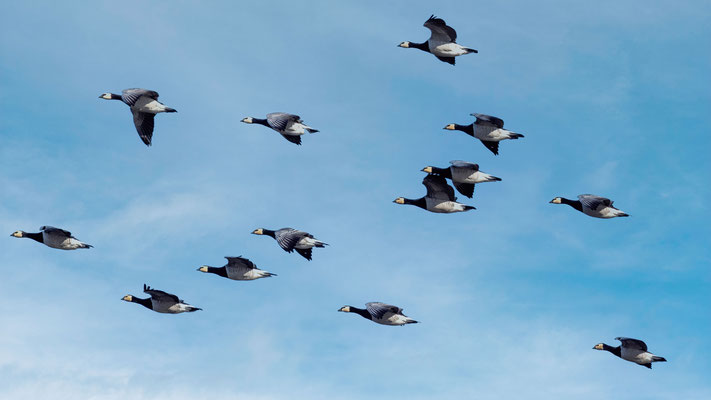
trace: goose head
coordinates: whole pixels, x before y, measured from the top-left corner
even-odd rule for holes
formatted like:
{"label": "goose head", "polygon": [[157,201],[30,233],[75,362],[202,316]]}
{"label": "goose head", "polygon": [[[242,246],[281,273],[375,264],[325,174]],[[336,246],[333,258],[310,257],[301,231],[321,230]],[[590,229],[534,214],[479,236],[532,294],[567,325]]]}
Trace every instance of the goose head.
{"label": "goose head", "polygon": [[399,204],[405,204],[405,198],[401,197],[396,198],[393,202]]}
{"label": "goose head", "polygon": [[337,311],[342,312],[351,312],[350,307],[351,306],[344,306],[342,307]]}
{"label": "goose head", "polygon": [[548,203],[556,204],[560,204],[562,203],[562,199],[561,197],[557,197],[555,198]]}
{"label": "goose head", "polygon": [[199,267],[197,270],[197,271],[206,272],[204,273],[208,272],[208,266],[202,265],[204,266]]}
{"label": "goose head", "polygon": [[432,166],[428,166],[424,168],[421,170],[422,172],[431,173],[429,174],[433,173],[433,168]]}
{"label": "goose head", "polygon": [[24,237],[25,232],[20,230],[18,230],[11,234],[12,237],[20,238]]}
{"label": "goose head", "polygon": [[242,119],[241,122],[251,124],[253,123],[253,118],[251,117],[246,117]]}
{"label": "goose head", "polygon": [[253,234],[259,235],[263,235],[264,233],[264,229],[262,228],[257,228],[259,229],[255,229],[252,233]]}
{"label": "goose head", "polygon": [[451,123],[453,124],[449,124],[447,125],[442,129],[449,130],[454,130],[456,129],[455,124]]}
{"label": "goose head", "polygon": [[596,344],[593,348],[593,349],[598,350],[604,350],[604,345],[603,343],[600,343]]}
{"label": "goose head", "polygon": [[124,296],[121,300],[129,302],[132,302],[133,300],[133,296],[131,295],[128,295]]}
{"label": "goose head", "polygon": [[410,42],[408,41],[403,41],[405,42],[401,42],[398,46],[399,47],[405,48],[409,48],[410,46]]}

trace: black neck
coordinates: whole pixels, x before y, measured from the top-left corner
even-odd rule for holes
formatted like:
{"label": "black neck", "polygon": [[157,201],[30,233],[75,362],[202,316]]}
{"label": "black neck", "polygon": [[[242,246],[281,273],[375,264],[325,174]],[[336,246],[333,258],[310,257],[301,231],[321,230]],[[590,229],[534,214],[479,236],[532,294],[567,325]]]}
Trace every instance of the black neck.
{"label": "black neck", "polygon": [[264,119],[252,118],[252,122],[256,124],[260,124],[269,127],[269,125],[266,119]]}
{"label": "black neck", "polygon": [[440,175],[446,178],[452,178],[452,176],[450,168],[445,168],[445,169],[434,167],[432,167],[433,174],[434,173]]}
{"label": "black neck", "polygon": [[273,238],[275,238],[275,231],[266,229],[263,229],[263,234],[269,236]]}
{"label": "black neck", "polygon": [[358,314],[367,319],[371,320],[372,318],[371,314],[366,310],[355,307],[350,306],[350,311]]}
{"label": "black neck", "polygon": [[119,95],[111,93],[110,96],[112,97],[109,99],[114,100],[122,100],[122,97]]}
{"label": "black neck", "polygon": [[414,200],[405,198],[404,200],[404,204],[414,205],[421,208],[426,209],[426,201],[424,197],[422,197],[422,198]]}
{"label": "black neck", "polygon": [[409,46],[413,48],[419,49],[423,51],[429,52],[429,47],[427,43],[428,42],[418,43],[413,43],[411,42]]}
{"label": "black neck", "polygon": [[582,212],[582,205],[580,201],[576,200],[572,200],[564,198],[561,198],[561,202],[562,204],[566,204],[576,209],[577,210]]}
{"label": "black neck", "polygon": [[207,270],[207,272],[210,273],[216,274],[223,277],[227,277],[226,268],[227,267],[209,267],[208,265]]}
{"label": "black neck", "polygon": [[473,128],[473,124],[467,125],[466,126],[464,125],[454,124],[455,131],[456,130],[457,130],[465,132],[471,135],[473,135],[474,130]]}
{"label": "black neck", "polygon": [[23,236],[34,240],[38,242],[43,243],[43,237],[42,233],[24,233]]}
{"label": "black neck", "polygon": [[143,299],[132,296],[132,298],[131,302],[137,303],[142,305],[147,308],[152,310],[152,303],[150,298]]}
{"label": "black neck", "polygon": [[603,344],[603,350],[604,350],[608,351],[615,355],[619,357],[621,357],[621,350],[620,346],[614,347],[610,346],[606,344]]}

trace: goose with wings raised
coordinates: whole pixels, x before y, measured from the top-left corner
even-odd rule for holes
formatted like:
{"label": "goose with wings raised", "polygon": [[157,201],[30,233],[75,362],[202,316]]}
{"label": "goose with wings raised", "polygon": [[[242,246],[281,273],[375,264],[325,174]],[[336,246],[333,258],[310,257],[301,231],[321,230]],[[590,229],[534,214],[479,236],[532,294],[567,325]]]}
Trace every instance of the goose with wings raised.
{"label": "goose with wings raised", "polygon": [[666,362],[667,360],[663,357],[657,356],[649,352],[646,343],[640,340],[624,337],[618,337],[614,339],[621,342],[621,345],[616,347],[610,346],[604,343],[599,343],[592,348],[594,349],[607,351],[627,361],[633,362],[651,369],[653,362]]}
{"label": "goose with wings raised", "polygon": [[186,303],[177,296],[160,290],[154,289],[144,284],[143,288],[143,292],[149,295],[149,298],[138,298],[132,295],[126,295],[121,299],[124,301],[136,303],[142,305],[147,308],[160,313],[176,314],[186,312],[192,312],[202,310],[201,308],[195,307]]}
{"label": "goose with wings raised", "polygon": [[87,248],[91,248],[94,246],[81,242],[72,236],[71,232],[58,228],[50,226],[42,226],[39,233],[30,233],[19,230],[10,235],[17,238],[29,238],[52,248],[67,250],[71,250]]}
{"label": "goose with wings raised", "polygon": [[550,203],[557,204],[566,204],[583,213],[592,217],[606,219],[618,217],[627,217],[630,215],[612,206],[615,202],[607,198],[589,194],[582,194],[577,196],[579,200],[572,200],[562,197],[557,197],[550,201]]}
{"label": "goose with wings raised", "polygon": [[442,61],[455,66],[455,57],[471,53],[478,53],[477,50],[462,46],[456,43],[457,35],[456,31],[445,23],[445,21],[432,15],[423,25],[431,31],[431,36],[426,42],[420,43],[414,43],[407,41],[401,43],[397,46],[405,48],[415,48],[432,54]]}
{"label": "goose with wings raised", "polygon": [[108,92],[101,95],[100,98],[108,100],[120,100],[130,107],[133,117],[135,127],[141,139],[147,146],[151,146],[154,127],[154,118],[156,114],[164,112],[172,113],[178,111],[172,108],[167,107],[158,101],[159,94],[155,91],[138,88],[124,89],[121,95],[114,94]]}
{"label": "goose with wings raised", "polygon": [[241,120],[241,122],[251,124],[259,124],[270,128],[279,133],[287,140],[297,145],[301,145],[301,135],[305,135],[305,132],[314,133],[319,131],[305,124],[303,120],[297,115],[280,112],[268,113],[266,118],[262,119],[250,117],[246,117]]}
{"label": "goose with wings raised", "polygon": [[453,184],[457,191],[468,198],[472,198],[475,187],[475,184],[484,182],[501,181],[501,179],[479,170],[479,165],[474,163],[458,160],[450,161],[450,166],[446,168],[441,168],[430,166],[423,168],[422,171],[427,173],[441,176],[445,178],[451,179]]}
{"label": "goose with wings raised", "polygon": [[403,309],[395,306],[379,302],[368,302],[365,309],[363,309],[351,306],[343,306],[337,311],[344,312],[355,313],[363,317],[379,324],[393,326],[400,326],[408,324],[418,323],[419,322],[403,314]]}
{"label": "goose with wings raised", "polygon": [[427,193],[424,197],[417,199],[411,199],[400,197],[394,200],[395,203],[413,205],[434,213],[450,213],[463,212],[475,209],[475,207],[458,203],[452,187],[448,185],[444,177],[430,174],[423,179],[422,184],[427,188]]}
{"label": "goose with wings raised", "polygon": [[470,115],[477,117],[475,122],[469,125],[449,124],[442,129],[449,130],[456,130],[464,132],[473,137],[480,140],[494,155],[498,155],[499,142],[503,140],[523,138],[524,135],[504,129],[504,122],[502,119],[484,114],[474,113]]}
{"label": "goose with wings raised", "polygon": [[253,262],[246,258],[240,257],[225,257],[228,262],[225,266],[219,267],[213,267],[205,265],[201,266],[198,271],[215,274],[233,280],[252,280],[274,276],[277,275],[257,268]]}
{"label": "goose with wings raised", "polygon": [[314,238],[314,236],[306,232],[287,227],[275,231],[263,228],[255,229],[251,234],[262,235],[266,235],[274,238],[282,249],[290,253],[295,251],[305,258],[310,261],[312,260],[312,250],[314,247],[318,248],[322,248],[328,245],[328,244]]}

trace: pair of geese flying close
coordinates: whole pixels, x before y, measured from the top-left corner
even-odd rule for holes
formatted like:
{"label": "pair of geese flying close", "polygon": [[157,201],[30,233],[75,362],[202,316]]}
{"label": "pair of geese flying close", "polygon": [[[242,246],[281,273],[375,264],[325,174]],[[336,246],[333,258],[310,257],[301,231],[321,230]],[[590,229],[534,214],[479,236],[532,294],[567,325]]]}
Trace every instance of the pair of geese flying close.
{"label": "pair of geese flying close", "polygon": [[484,182],[501,181],[501,179],[479,170],[478,164],[459,160],[450,162],[450,166],[446,168],[441,168],[430,166],[425,167],[421,170],[428,173],[421,183],[428,189],[426,195],[418,199],[411,199],[399,197],[393,201],[398,204],[413,205],[434,213],[452,213],[469,211],[476,208],[458,202],[452,187],[447,183],[446,178],[451,179],[454,186],[458,192],[470,199],[473,195],[475,184]]}
{"label": "pair of geese flying close", "polygon": [[[159,94],[155,91],[137,88],[123,90],[121,95],[107,92],[98,97],[108,100],[120,100],[130,107],[135,127],[141,139],[147,146],[151,146],[154,128],[154,119],[156,114],[164,112],[178,112],[174,108],[167,107],[158,101]],[[279,112],[267,114],[266,119],[261,119],[250,117],[245,118],[240,122],[260,124],[268,127],[279,133],[290,142],[301,145],[301,136],[307,132],[312,133],[319,131],[305,124],[301,118],[297,115]]]}

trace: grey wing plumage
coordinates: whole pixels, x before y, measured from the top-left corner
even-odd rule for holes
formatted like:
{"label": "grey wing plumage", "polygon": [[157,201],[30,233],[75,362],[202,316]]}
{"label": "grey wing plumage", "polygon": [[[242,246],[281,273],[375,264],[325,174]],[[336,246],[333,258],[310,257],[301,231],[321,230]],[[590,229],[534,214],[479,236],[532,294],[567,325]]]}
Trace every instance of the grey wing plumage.
{"label": "grey wing plumage", "polygon": [[624,337],[618,337],[614,339],[620,341],[622,345],[622,347],[623,347],[645,351],[647,351],[647,345],[642,341],[641,340]]}
{"label": "grey wing plumage", "polygon": [[455,30],[446,24],[444,20],[436,17],[433,15],[422,25],[431,30],[431,35],[430,40],[440,41],[445,42],[456,42],[457,34]]}
{"label": "grey wing plumage", "polygon": [[144,284],[144,292],[150,295],[153,300],[159,301],[168,301],[178,303],[182,302],[176,295],[170,294],[161,290],[157,290],[150,287]]}
{"label": "grey wing plumage", "polygon": [[448,185],[445,178],[441,176],[435,175],[430,174],[425,177],[422,182],[425,186],[427,190],[427,197],[449,201],[456,201],[456,197],[454,193],[454,189]]}
{"label": "grey wing plumage", "polygon": [[298,122],[301,120],[299,116],[291,114],[279,112],[266,114],[267,123],[274,129],[280,131],[284,131],[287,127],[290,122]]}
{"label": "grey wing plumage", "polygon": [[256,266],[253,262],[248,259],[244,258],[240,256],[241,257],[225,257],[228,261],[227,267],[241,268],[239,267],[241,267],[249,269],[254,269],[257,267]]}
{"label": "grey wing plumage", "polygon": [[612,206],[613,202],[609,199],[602,197],[594,195],[588,194],[583,194],[578,196],[578,198],[582,205],[592,210],[597,210],[601,205],[605,207]]}
{"label": "grey wing plumage", "polygon": [[501,129],[504,125],[504,121],[501,119],[490,115],[475,113],[470,114],[476,117],[475,124],[480,125],[487,125],[496,127]]}
{"label": "grey wing plumage", "polygon": [[449,161],[451,165],[457,168],[464,168],[471,169],[475,172],[479,170],[479,168],[478,164],[459,160],[458,160]]}
{"label": "grey wing plumage", "polygon": [[149,97],[157,101],[159,94],[155,91],[137,88],[123,90],[121,97],[123,102],[129,106],[133,106],[140,97],[145,96]]}
{"label": "grey wing plumage", "polygon": [[307,233],[290,228],[283,228],[275,232],[275,238],[280,246],[287,252],[292,252],[295,246],[299,240],[306,236],[309,237],[311,236]]}
{"label": "grey wing plumage", "polygon": [[68,237],[72,237],[70,232],[62,229],[50,226],[42,226],[39,231],[43,231],[51,235],[59,235]]}
{"label": "grey wing plumage", "polygon": [[386,313],[390,312],[394,314],[402,314],[402,309],[398,307],[391,305],[379,302],[370,302],[366,304],[366,308],[369,313],[374,317],[372,318],[381,319]]}
{"label": "grey wing plumage", "polygon": [[141,139],[147,146],[151,146],[154,127],[154,120],[155,114],[136,111],[132,109],[134,124],[139,135]]}

